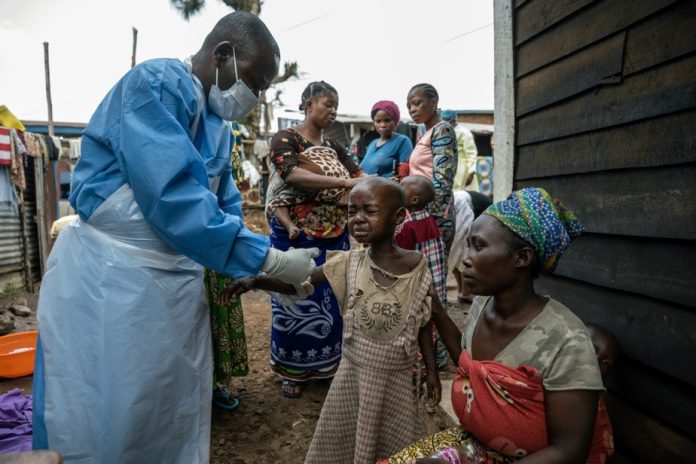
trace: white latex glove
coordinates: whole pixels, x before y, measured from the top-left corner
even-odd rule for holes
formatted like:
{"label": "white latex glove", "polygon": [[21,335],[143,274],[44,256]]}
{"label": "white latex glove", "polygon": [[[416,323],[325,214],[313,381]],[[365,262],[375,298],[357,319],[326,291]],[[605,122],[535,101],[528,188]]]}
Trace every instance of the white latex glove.
{"label": "white latex glove", "polygon": [[276,300],[277,303],[286,308],[293,308],[296,306],[296,302],[300,300],[296,295],[291,295],[283,294],[275,292],[267,292],[271,297]]}
{"label": "white latex glove", "polygon": [[271,247],[260,270],[269,276],[277,278],[289,284],[297,285],[307,280],[316,267],[313,258],[318,257],[321,253],[318,248],[300,249],[295,249],[291,248],[287,251],[281,251]]}
{"label": "white latex glove", "polygon": [[249,182],[250,187],[254,187],[261,180],[261,176],[257,170],[252,163],[248,160],[244,160],[241,165],[243,172],[243,178]]}
{"label": "white latex glove", "polygon": [[275,292],[268,292],[275,300],[285,307],[295,307],[295,303],[300,300],[303,300],[314,293],[314,288],[309,279],[299,284],[292,284],[297,294],[282,294]]}

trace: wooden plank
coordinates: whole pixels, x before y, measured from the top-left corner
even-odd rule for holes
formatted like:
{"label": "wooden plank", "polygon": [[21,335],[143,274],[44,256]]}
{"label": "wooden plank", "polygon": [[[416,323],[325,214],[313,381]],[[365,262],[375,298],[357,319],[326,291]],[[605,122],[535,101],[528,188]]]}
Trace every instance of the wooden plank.
{"label": "wooden plank", "polygon": [[681,239],[692,240],[696,238],[696,163],[668,166],[657,168],[601,172],[555,178],[547,178],[518,181],[515,188],[532,187],[542,187],[572,208],[583,223],[587,232],[642,237]]}
{"label": "wooden plank", "polygon": [[516,26],[515,37],[515,45],[518,45],[579,10],[596,0],[538,0],[529,3],[527,7],[520,9],[516,16],[515,22]]}
{"label": "wooden plank", "polygon": [[618,237],[606,235],[584,234],[569,248],[560,261],[555,274],[614,289],[626,291],[696,308],[696,302],[694,286],[696,282],[696,241],[641,239],[630,237]]}
{"label": "wooden plank", "polygon": [[690,386],[627,358],[622,358],[609,374],[606,387],[615,395],[630,403],[641,405],[641,410],[692,439],[696,439],[696,394]]}
{"label": "wooden plank", "polygon": [[693,128],[696,121],[696,109],[688,111],[636,122],[601,130],[525,146],[519,147],[515,175],[516,179],[524,179],[628,168],[655,167],[696,161],[696,133]]}
{"label": "wooden plank", "polygon": [[684,382],[696,386],[696,358],[693,354],[696,349],[696,312],[680,306],[623,292],[608,289],[556,276],[544,275],[535,283],[539,292],[550,295],[563,303],[585,322],[594,322],[613,332],[621,345],[623,353],[628,357]]}
{"label": "wooden plank", "polygon": [[517,127],[518,145],[522,145],[566,136],[689,109],[696,107],[696,53],[685,58],[632,76],[619,85],[605,86],[519,118]]}
{"label": "wooden plank", "polygon": [[607,395],[607,407],[613,426],[616,449],[635,463],[642,464],[667,463],[682,463],[693,462],[696,455],[696,442],[664,425],[650,417],[613,395]]}
{"label": "wooden plank", "polygon": [[624,70],[624,75],[629,75],[665,61],[687,54],[696,50],[696,0],[684,1],[666,9],[648,20],[629,29],[626,50]]}
{"label": "wooden plank", "polygon": [[626,32],[620,32],[563,60],[529,74],[518,80],[516,94],[517,100],[516,109],[519,116],[549,105],[599,85],[605,78],[621,74],[623,63],[623,54]]}
{"label": "wooden plank", "polygon": [[496,0],[494,4],[494,19],[495,25],[494,34],[495,74],[495,115],[493,139],[496,148],[495,159],[496,168],[493,173],[494,198],[497,200],[506,198],[512,190],[514,178],[515,104],[514,94],[515,90],[513,59],[513,10],[510,1]]}
{"label": "wooden plank", "polygon": [[606,0],[592,5],[581,12],[559,23],[521,45],[517,49],[516,77],[520,77],[532,71],[570,54],[582,48],[617,32],[653,14],[676,0],[632,0],[629,8],[624,0]]}

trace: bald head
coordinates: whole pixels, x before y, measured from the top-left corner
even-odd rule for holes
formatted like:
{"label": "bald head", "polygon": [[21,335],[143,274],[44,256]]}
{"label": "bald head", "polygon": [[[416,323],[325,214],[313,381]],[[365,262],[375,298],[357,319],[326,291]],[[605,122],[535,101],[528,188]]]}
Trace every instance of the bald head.
{"label": "bald head", "polygon": [[404,189],[398,184],[385,178],[374,176],[365,178],[361,181],[352,189],[351,193],[357,190],[368,190],[377,196],[381,204],[387,205],[394,211],[405,206],[405,198]]}
{"label": "bald head", "polygon": [[405,191],[407,208],[411,211],[416,211],[421,210],[430,203],[434,199],[435,193],[431,180],[426,177],[418,175],[413,175],[405,177],[401,180],[401,184]]}
{"label": "bald head", "polygon": [[263,47],[269,47],[277,57],[281,57],[278,45],[268,28],[258,17],[250,13],[241,11],[237,11],[227,15],[220,19],[206,38],[202,48],[207,50],[211,50],[221,42],[229,41],[234,45],[237,59],[249,59]]}

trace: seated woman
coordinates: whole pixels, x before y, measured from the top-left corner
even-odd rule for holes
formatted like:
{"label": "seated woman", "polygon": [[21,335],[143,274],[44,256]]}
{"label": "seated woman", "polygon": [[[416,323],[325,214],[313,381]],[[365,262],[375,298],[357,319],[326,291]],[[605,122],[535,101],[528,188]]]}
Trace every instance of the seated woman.
{"label": "seated woman", "polygon": [[[478,448],[483,450],[483,460],[471,462],[567,463],[604,462],[611,452],[611,440],[593,440],[593,433],[605,435],[606,417],[598,417],[598,398],[604,388],[592,342],[582,322],[567,308],[556,300],[535,293],[533,281],[540,271],[552,272],[562,252],[583,229],[574,215],[541,189],[528,188],[513,193],[508,200],[493,204],[473,224],[468,235],[463,275],[472,292],[480,296],[475,299],[463,335],[442,309],[434,305],[432,317],[458,369],[452,387],[452,403],[461,425],[422,440],[384,461],[390,463],[411,463],[458,462],[449,457],[459,450]],[[600,415],[606,415],[606,410],[600,409]]]}
{"label": "seated woman", "polygon": [[400,112],[398,106],[393,101],[383,100],[374,104],[371,111],[371,117],[374,123],[375,131],[379,133],[380,137],[374,140],[368,145],[366,153],[360,165],[367,175],[376,175],[387,178],[398,177],[398,167],[407,162],[413,148],[411,140],[404,135],[394,132],[400,121]]}

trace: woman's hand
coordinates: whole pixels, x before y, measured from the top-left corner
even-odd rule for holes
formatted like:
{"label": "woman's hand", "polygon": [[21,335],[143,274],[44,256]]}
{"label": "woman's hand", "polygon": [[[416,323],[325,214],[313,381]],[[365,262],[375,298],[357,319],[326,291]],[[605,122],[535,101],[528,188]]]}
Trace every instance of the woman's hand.
{"label": "woman's hand", "polygon": [[352,189],[356,184],[362,180],[364,180],[360,177],[355,177],[357,178],[353,178],[343,179],[344,183],[343,188],[348,189]]}
{"label": "woman's hand", "polygon": [[428,405],[433,408],[438,405],[441,400],[442,390],[438,372],[435,370],[431,371],[429,370],[426,381],[427,385],[428,393]]}
{"label": "woman's hand", "polygon": [[351,189],[355,184],[361,180],[360,178],[347,178],[328,176],[321,174],[317,174],[301,167],[297,167],[286,175],[285,182],[288,184],[305,190],[316,191],[333,188],[340,188]]}
{"label": "woman's hand", "polygon": [[244,278],[235,281],[224,289],[222,293],[219,298],[218,304],[225,305],[231,300],[238,297],[242,294],[248,292],[254,288],[254,278]]}

